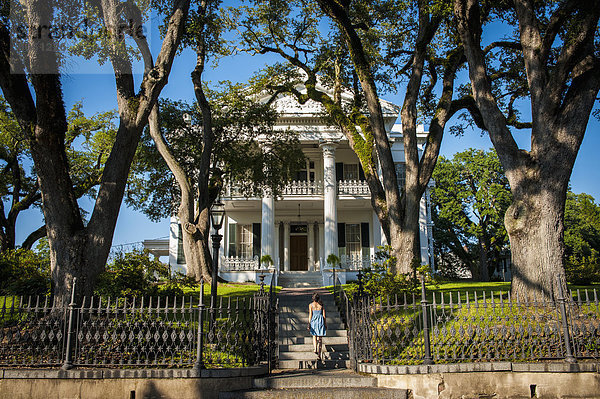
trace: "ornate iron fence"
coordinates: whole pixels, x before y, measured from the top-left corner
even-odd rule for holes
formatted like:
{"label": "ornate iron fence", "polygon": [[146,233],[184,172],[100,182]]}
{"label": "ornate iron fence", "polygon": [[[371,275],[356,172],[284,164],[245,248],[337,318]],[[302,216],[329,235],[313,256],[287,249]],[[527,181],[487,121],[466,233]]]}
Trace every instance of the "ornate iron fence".
{"label": "ornate iron fence", "polygon": [[131,299],[124,298],[101,300],[97,298],[83,298],[80,304],[71,303],[67,308],[52,306],[46,301],[18,298],[6,299],[0,310],[0,366],[61,366],[66,369],[74,367],[188,367],[205,368],[250,366],[266,362],[271,366],[275,363],[277,298],[273,286],[266,292],[263,286],[253,297],[223,300],[222,296],[214,309],[204,305],[204,282],[199,298],[153,298]]}
{"label": "ornate iron fence", "polygon": [[66,309],[57,307],[47,298],[4,297],[0,311],[0,365],[25,366],[60,366],[64,360],[65,351]]}
{"label": "ornate iron fence", "polygon": [[598,358],[600,354],[600,306],[596,291],[577,292],[577,300],[559,298],[555,301],[523,301],[504,293],[431,293],[427,296],[423,284],[421,295],[405,295],[378,301],[368,297],[360,297],[349,301],[342,290],[337,293],[339,304],[346,307],[351,355],[354,362],[368,362],[378,364],[422,364],[467,362],[568,360]]}

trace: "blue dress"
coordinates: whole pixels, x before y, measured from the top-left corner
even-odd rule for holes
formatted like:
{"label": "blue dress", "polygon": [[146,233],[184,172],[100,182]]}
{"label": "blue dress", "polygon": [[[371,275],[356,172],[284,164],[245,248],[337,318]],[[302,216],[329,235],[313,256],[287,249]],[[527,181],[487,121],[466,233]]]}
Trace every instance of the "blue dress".
{"label": "blue dress", "polygon": [[311,335],[316,336],[325,336],[326,332],[324,321],[323,313],[322,309],[320,310],[316,310],[312,309],[312,317],[310,321],[310,331]]}

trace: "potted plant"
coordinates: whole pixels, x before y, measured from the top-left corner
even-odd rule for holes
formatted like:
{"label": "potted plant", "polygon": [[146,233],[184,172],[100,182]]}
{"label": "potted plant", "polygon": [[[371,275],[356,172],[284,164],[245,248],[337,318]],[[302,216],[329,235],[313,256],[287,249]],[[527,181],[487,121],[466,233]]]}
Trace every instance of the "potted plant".
{"label": "potted plant", "polygon": [[326,259],[327,264],[332,268],[333,272],[333,282],[334,290],[335,292],[336,281],[335,270],[336,266],[340,265],[341,263],[340,259],[337,255],[333,254],[329,254],[327,258]]}
{"label": "potted plant", "polygon": [[274,263],[272,258],[269,254],[265,254],[260,258],[260,262],[262,266],[266,266],[267,269],[272,268]]}

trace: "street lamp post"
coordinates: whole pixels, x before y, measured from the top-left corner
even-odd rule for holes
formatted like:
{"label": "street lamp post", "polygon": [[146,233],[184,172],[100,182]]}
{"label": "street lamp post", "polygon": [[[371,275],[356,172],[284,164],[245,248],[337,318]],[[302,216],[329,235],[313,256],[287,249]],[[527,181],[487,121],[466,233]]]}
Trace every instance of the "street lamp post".
{"label": "street lamp post", "polygon": [[210,329],[211,341],[215,338],[215,311],[217,304],[217,284],[218,274],[219,252],[222,236],[218,231],[221,229],[225,214],[224,204],[218,198],[213,205],[210,212],[210,216],[213,228],[215,232],[211,235],[212,241],[212,247],[213,251],[212,256],[212,271],[211,292]]}

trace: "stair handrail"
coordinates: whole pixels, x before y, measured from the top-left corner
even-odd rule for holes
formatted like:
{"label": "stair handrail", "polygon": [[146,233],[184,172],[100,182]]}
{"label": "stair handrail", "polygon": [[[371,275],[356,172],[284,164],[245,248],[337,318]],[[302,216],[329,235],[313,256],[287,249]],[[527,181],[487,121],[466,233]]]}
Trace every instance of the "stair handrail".
{"label": "stair handrail", "polygon": [[267,359],[268,367],[268,372],[271,376],[272,371],[276,366],[277,361],[279,357],[279,345],[277,345],[278,339],[277,335],[278,329],[278,301],[275,285],[277,269],[274,269],[272,273],[269,290],[268,311],[268,361]]}
{"label": "stair handrail", "polygon": [[358,361],[355,348],[355,336],[353,314],[353,304],[358,299],[354,296],[353,300],[350,300],[343,286],[337,277],[337,284],[334,285],[334,299],[338,308],[339,312],[348,334],[349,360],[352,368],[356,371],[358,370]]}

